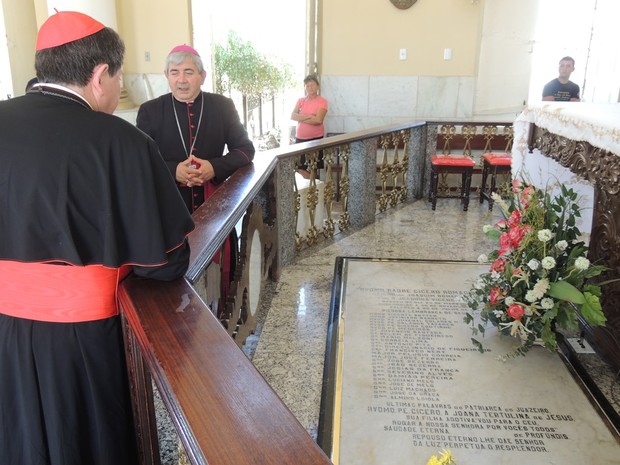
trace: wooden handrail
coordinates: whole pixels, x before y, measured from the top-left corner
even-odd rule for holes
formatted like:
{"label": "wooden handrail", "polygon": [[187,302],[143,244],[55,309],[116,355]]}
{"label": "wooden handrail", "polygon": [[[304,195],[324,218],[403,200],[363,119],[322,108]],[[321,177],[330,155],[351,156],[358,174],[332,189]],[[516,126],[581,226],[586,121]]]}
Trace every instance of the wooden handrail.
{"label": "wooden handrail", "polygon": [[243,216],[251,202],[275,168],[278,159],[265,153],[257,154],[253,163],[242,168],[222,184],[203,205],[196,210],[193,215],[197,227],[190,237],[191,252],[190,265],[185,277],[193,284],[205,267],[211,260],[229,233]]}
{"label": "wooden handrail", "polygon": [[[147,365],[192,464],[215,465],[275,464],[280,465],[327,465],[332,463],[258,372],[247,357],[238,347],[186,280],[182,279],[171,282],[159,282],[131,277],[123,282],[118,295],[123,314],[131,329],[128,344],[139,348],[139,356],[128,359],[130,373],[134,372],[143,360]],[[149,444],[156,443],[156,438],[142,438]],[[134,386],[134,389],[143,390],[149,386]]]}

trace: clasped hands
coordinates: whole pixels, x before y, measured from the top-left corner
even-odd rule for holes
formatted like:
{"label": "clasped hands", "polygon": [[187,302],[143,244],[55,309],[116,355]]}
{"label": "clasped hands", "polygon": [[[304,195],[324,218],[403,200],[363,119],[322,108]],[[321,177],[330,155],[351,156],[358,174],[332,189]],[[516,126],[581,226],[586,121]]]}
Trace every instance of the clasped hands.
{"label": "clasped hands", "polygon": [[188,187],[201,186],[206,182],[215,177],[213,166],[209,161],[190,155],[187,159],[177,165],[176,172],[176,180],[181,184]]}

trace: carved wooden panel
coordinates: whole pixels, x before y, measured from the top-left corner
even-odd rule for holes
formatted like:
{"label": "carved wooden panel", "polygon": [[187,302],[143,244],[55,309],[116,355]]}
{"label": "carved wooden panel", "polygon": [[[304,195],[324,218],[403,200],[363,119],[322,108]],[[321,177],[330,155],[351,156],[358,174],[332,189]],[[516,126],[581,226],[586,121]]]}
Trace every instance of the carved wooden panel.
{"label": "carved wooden panel", "polygon": [[240,347],[244,344],[248,336],[256,330],[256,310],[260,304],[267,281],[276,260],[275,233],[274,227],[266,224],[263,217],[263,211],[260,204],[254,202],[248,209],[242,224],[239,258],[231,286],[231,291],[225,309],[220,318],[224,326]]}
{"label": "carved wooden panel", "polygon": [[[545,129],[532,125],[530,129],[530,151],[537,147],[544,156],[552,158],[572,172],[593,183],[594,187],[594,205],[589,257],[592,262],[606,264],[610,269],[600,280],[620,279],[620,156],[593,146],[587,142],[572,140],[550,132]],[[613,366],[620,369],[620,282],[604,285],[602,299],[603,309],[608,320],[605,327],[590,327],[583,321],[588,337]]]}

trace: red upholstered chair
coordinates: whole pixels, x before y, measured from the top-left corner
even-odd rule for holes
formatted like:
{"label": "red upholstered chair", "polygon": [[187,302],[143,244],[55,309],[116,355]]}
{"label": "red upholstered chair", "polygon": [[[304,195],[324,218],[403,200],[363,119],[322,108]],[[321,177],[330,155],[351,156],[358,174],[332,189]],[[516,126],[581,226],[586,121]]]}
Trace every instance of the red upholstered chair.
{"label": "red upholstered chair", "polygon": [[[502,190],[497,188],[497,175],[502,174],[510,179],[511,171],[511,163],[512,161],[511,152],[513,140],[513,130],[512,126],[505,126],[503,135],[506,140],[506,146],[503,152],[496,152],[492,151],[492,141],[497,135],[497,126],[484,126],[483,133],[486,140],[486,144],[482,158],[483,167],[482,172],[482,177],[480,189],[480,203],[482,204],[485,198],[488,202],[490,212],[493,208],[494,201],[491,194]],[[487,190],[487,181],[490,174],[490,189]]]}
{"label": "red upholstered chair", "polygon": [[[464,212],[468,210],[471,183],[475,162],[471,155],[471,142],[476,132],[476,126],[470,125],[466,125],[462,126],[462,134],[464,138],[464,148],[462,154],[451,154],[450,144],[456,132],[456,125],[443,125],[439,131],[444,140],[444,145],[442,153],[432,155],[431,160],[431,182],[429,192],[429,201],[432,205],[432,210],[436,210],[436,204],[437,198],[460,198]],[[453,195],[447,182],[448,174],[461,174],[461,184],[459,192]]]}

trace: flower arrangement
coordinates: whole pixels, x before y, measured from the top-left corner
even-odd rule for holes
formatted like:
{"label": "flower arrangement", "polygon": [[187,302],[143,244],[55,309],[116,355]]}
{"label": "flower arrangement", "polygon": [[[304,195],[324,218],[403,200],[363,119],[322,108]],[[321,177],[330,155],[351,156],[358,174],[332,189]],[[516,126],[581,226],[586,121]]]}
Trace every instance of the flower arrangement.
{"label": "flower arrangement", "polygon": [[[556,196],[516,179],[506,200],[494,193],[493,198],[502,211],[503,219],[493,226],[487,225],[483,228],[486,236],[499,242],[499,247],[487,256],[480,256],[479,263],[490,262],[489,271],[481,275],[463,297],[468,309],[464,321],[471,326],[473,335],[484,334],[486,324],[491,323],[502,334],[518,338],[519,342],[513,355],[523,355],[540,339],[549,350],[557,349],[558,329],[578,329],[578,313],[592,326],[604,325],[606,320],[599,299],[601,292],[600,285],[589,283],[588,279],[598,276],[608,268],[598,265],[592,265],[587,257],[588,246],[580,239],[581,234],[576,224],[576,218],[581,216],[576,192],[561,185],[560,193]],[[479,340],[472,337],[473,344],[482,352],[484,348]],[[474,317],[479,312],[480,323]]]}
{"label": "flower arrangement", "polygon": [[427,465],[456,465],[456,461],[454,457],[450,451],[444,449],[439,456],[435,455],[432,456],[427,463]]}

